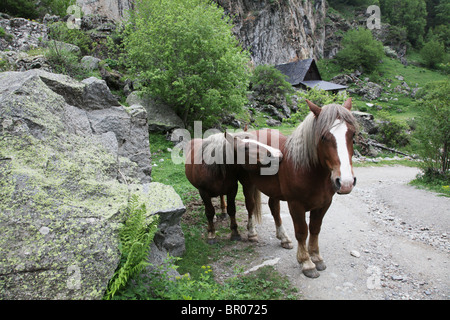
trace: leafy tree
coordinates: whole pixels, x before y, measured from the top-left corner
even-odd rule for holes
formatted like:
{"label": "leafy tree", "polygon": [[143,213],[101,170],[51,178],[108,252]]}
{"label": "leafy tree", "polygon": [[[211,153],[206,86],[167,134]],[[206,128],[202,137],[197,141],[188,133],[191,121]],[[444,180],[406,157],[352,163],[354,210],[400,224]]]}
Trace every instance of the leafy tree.
{"label": "leafy tree", "polygon": [[34,19],[38,17],[38,12],[36,9],[36,0],[2,0],[0,7],[0,12],[5,12],[11,15],[16,16],[22,17],[30,19]]}
{"label": "leafy tree", "polygon": [[408,39],[413,46],[418,47],[422,44],[425,31],[427,12],[425,0],[380,0],[380,6],[382,17],[382,22],[385,18],[389,23],[398,26],[407,28],[407,33]]}
{"label": "leafy tree", "polygon": [[446,55],[444,44],[435,40],[432,40],[427,43],[424,46],[420,52],[422,58],[425,63],[426,66],[432,68],[436,67],[436,65],[443,62]]}
{"label": "leafy tree", "polygon": [[249,78],[249,55],[239,45],[237,39],[233,36],[231,20],[218,5],[207,0],[164,0],[158,1],[138,0],[125,32],[124,46],[126,57],[132,72],[143,86],[144,91],[160,98],[173,107],[186,124],[191,120],[201,120],[208,125],[214,125],[223,114],[239,110],[247,101],[246,94]]}
{"label": "leafy tree", "polygon": [[5,12],[11,15],[25,18],[30,19],[35,19],[39,17],[43,17],[46,13],[59,15],[60,16],[64,16],[68,13],[65,12],[70,5],[75,4],[76,0],[2,0],[0,7],[0,12]]}
{"label": "leafy tree", "polygon": [[280,71],[273,66],[267,65],[260,65],[255,68],[250,79],[250,89],[257,92],[262,95],[267,97],[274,96],[281,96],[287,98],[289,95],[294,93],[294,89],[293,89],[291,84],[286,80],[286,76]]}
{"label": "leafy tree", "polygon": [[366,29],[355,29],[347,31],[342,40],[342,50],[338,52],[336,57],[340,65],[345,68],[352,69],[364,68],[364,71],[370,72],[376,69],[380,60],[384,57],[384,52],[382,43],[374,39],[370,30]]}
{"label": "leafy tree", "polygon": [[417,121],[417,128],[414,135],[418,143],[418,152],[424,161],[424,170],[429,173],[436,172],[449,178],[450,160],[450,98],[448,94],[450,91],[450,80],[431,82],[418,92],[418,96],[420,99],[417,103],[421,110],[421,114]]}

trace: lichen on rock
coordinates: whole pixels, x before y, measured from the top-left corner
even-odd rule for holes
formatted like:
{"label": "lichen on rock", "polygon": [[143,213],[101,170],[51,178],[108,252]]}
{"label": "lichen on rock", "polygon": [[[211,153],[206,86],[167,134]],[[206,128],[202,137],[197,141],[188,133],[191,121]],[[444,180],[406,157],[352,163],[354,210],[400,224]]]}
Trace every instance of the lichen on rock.
{"label": "lichen on rock", "polygon": [[[83,102],[83,85],[67,80],[57,82],[59,76],[33,70],[23,72],[0,72],[0,231],[0,299],[101,299],[108,283],[118,264],[120,257],[118,234],[130,194],[137,190],[159,188],[158,194],[142,195],[152,210],[158,212],[155,206],[172,207],[175,200],[178,207],[183,207],[179,196],[164,187],[151,184],[146,187],[150,180],[150,155],[146,122],[130,114],[121,106],[104,106],[103,113],[110,116],[110,120],[100,120],[98,105],[93,116],[88,106],[84,109],[69,104],[63,95],[68,86],[77,88]],[[105,125],[93,129],[92,122],[94,118]],[[176,198],[171,202],[164,197],[170,193],[168,197]],[[164,200],[149,199],[151,195]],[[113,124],[114,128],[106,125],[105,121]],[[140,150],[140,157],[135,154]]]}

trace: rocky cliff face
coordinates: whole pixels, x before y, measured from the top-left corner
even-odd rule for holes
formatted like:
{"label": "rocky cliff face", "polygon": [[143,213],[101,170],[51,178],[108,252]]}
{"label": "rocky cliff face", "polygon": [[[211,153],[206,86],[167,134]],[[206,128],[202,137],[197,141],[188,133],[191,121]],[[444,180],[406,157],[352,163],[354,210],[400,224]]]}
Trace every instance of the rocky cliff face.
{"label": "rocky cliff face", "polygon": [[81,7],[83,14],[93,14],[107,17],[113,20],[118,21],[125,17],[127,11],[133,7],[134,0],[77,0],[76,4]]}
{"label": "rocky cliff face", "polygon": [[323,53],[325,34],[324,21],[326,13],[326,0],[216,0],[216,2],[224,8],[226,12],[234,17],[235,27],[234,31],[244,48],[249,50],[255,64],[280,64],[308,58],[321,58]]}
{"label": "rocky cliff face", "polygon": [[[224,8],[226,12],[234,17],[235,28],[234,30],[242,45],[251,52],[252,59],[255,64],[278,64],[290,62],[301,59],[322,57],[325,37],[325,27],[324,23],[326,12],[326,0],[215,0],[218,4]],[[133,0],[77,0],[77,3],[85,14],[98,14],[117,21],[126,16],[126,11],[133,7]]]}

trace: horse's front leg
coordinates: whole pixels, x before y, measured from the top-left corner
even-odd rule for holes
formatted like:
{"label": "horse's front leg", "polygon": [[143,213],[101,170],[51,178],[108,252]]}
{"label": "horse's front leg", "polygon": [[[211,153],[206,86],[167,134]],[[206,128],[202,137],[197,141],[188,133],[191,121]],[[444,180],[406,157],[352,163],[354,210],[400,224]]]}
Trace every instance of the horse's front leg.
{"label": "horse's front leg", "polygon": [[253,184],[249,183],[242,183],[243,187],[243,191],[245,198],[245,204],[248,214],[248,222],[247,226],[248,232],[248,240],[252,242],[258,242],[258,236],[255,225],[255,219],[254,215],[256,208],[257,204],[255,200],[255,196],[256,192],[258,192],[256,188]]}
{"label": "horse's front leg", "polygon": [[302,271],[304,275],[310,278],[316,278],[320,276],[319,272],[317,270],[315,265],[312,261],[306,246],[306,240],[308,236],[308,226],[305,219],[305,210],[302,204],[295,201],[288,201],[288,205],[293,222],[295,231],[295,235],[298,242],[297,260],[302,265]]}
{"label": "horse's front leg", "polygon": [[309,227],[310,235],[308,245],[308,251],[310,255],[311,259],[315,265],[318,271],[322,271],[326,269],[326,266],[321,255],[319,251],[319,235],[323,218],[329,207],[331,203],[320,209],[310,211],[310,222]]}
{"label": "horse's front leg", "polygon": [[287,234],[282,224],[282,222],[280,214],[280,201],[272,198],[269,198],[268,204],[275,222],[276,230],[276,236],[280,241],[281,239],[281,246],[286,249],[292,249],[293,245],[291,240]]}

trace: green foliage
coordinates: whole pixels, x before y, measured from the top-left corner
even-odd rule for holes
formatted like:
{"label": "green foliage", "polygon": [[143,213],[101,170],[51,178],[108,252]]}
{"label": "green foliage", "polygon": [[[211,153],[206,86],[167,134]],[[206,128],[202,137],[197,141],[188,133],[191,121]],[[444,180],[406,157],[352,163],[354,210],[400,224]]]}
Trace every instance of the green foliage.
{"label": "green foliage", "polygon": [[67,8],[71,5],[72,5],[76,4],[76,0],[40,0],[40,5],[39,12],[40,10],[40,15],[43,16],[47,13],[60,16],[63,17],[67,15]]}
{"label": "green foliage", "polygon": [[362,67],[365,71],[370,72],[376,69],[380,61],[384,56],[384,51],[382,43],[374,39],[370,30],[366,29],[354,29],[348,31],[344,36],[342,43],[342,50],[339,51],[336,57],[337,60],[342,67],[348,69],[359,69]]}
{"label": "green foliage", "polygon": [[133,76],[139,79],[144,91],[160,98],[173,107],[185,122],[196,120],[201,120],[208,126],[215,124],[222,115],[239,110],[247,102],[246,93],[249,77],[249,54],[242,50],[232,32],[232,21],[217,4],[206,0],[165,0],[159,1],[139,0],[126,28],[124,43],[126,58]]}
{"label": "green foliage", "polygon": [[0,7],[0,12],[5,12],[11,15],[25,18],[30,19],[36,19],[39,15],[36,9],[36,0],[2,0]]}
{"label": "green foliage", "polygon": [[202,265],[199,269],[199,276],[194,278],[188,274],[175,277],[169,271],[178,269],[173,262],[181,259],[168,256],[166,260],[160,266],[155,266],[151,273],[135,277],[133,283],[130,282],[114,299],[155,300],[223,300],[273,300],[277,299],[290,300],[298,299],[297,290],[291,287],[289,280],[275,271],[272,267],[265,267],[248,276],[241,276],[239,275],[229,279],[222,284],[215,281],[213,275],[213,271],[210,266]]}
{"label": "green foliage", "polygon": [[298,101],[298,109],[296,113],[291,114],[290,118],[283,119],[283,123],[288,123],[296,126],[303,121],[305,117],[309,114],[310,110],[306,103],[307,102],[300,102],[307,99],[320,106],[322,106],[333,103],[339,104],[343,104],[347,96],[340,94],[333,94],[324,90],[323,90],[313,88],[307,91],[297,91]]}
{"label": "green foliage", "polygon": [[66,49],[60,47],[59,49],[57,45],[49,45],[44,54],[49,64],[54,72],[57,73],[68,75],[78,80],[84,79],[92,75],[91,72],[82,67],[80,63],[80,59],[79,55]]}
{"label": "green foliage", "polygon": [[82,55],[86,55],[90,53],[92,48],[93,42],[89,36],[80,29],[68,29],[66,22],[56,22],[48,25],[48,35],[50,39],[52,39],[72,44],[77,46],[80,48]]}
{"label": "green foliage", "polygon": [[10,0],[2,0],[2,4],[0,6],[0,12],[5,12],[9,14],[14,16],[21,17],[29,19],[35,19],[39,17],[43,17],[47,13],[55,15],[64,16],[67,14],[66,11],[69,6],[75,4],[76,0]]}
{"label": "green foliage", "polygon": [[425,31],[427,13],[425,0],[380,0],[380,6],[383,17],[382,19],[386,19],[390,24],[406,28],[409,42],[415,47],[420,47],[422,44]]}
{"label": "green foliage", "polygon": [[127,209],[127,219],[119,234],[120,240],[120,244],[121,258],[119,266],[109,283],[108,288],[103,299],[110,300],[121,288],[125,287],[130,279],[138,275],[149,264],[146,259],[150,249],[150,245],[157,230],[159,218],[155,215],[149,224],[146,216],[147,212],[145,204],[140,204],[138,195],[133,195],[129,201]]}
{"label": "green foliage", "polygon": [[444,44],[435,40],[432,40],[427,43],[424,46],[420,52],[420,54],[426,66],[431,68],[435,68],[438,64],[443,62],[446,55]]}
{"label": "green foliage", "polygon": [[420,99],[417,103],[421,110],[420,115],[417,119],[417,128],[414,136],[418,145],[417,151],[424,161],[423,166],[424,172],[432,176],[434,171],[440,174],[449,176],[450,162],[450,99],[448,94],[450,91],[450,80],[432,82],[428,84],[418,92],[418,98]]}
{"label": "green foliage", "polygon": [[394,117],[385,111],[380,111],[377,115],[379,120],[381,120],[377,136],[377,140],[391,147],[403,147],[407,145],[410,140],[409,135],[407,132],[409,129],[409,127],[405,121]]}
{"label": "green foliage", "polygon": [[267,98],[272,97],[280,97],[289,98],[290,95],[294,93],[294,89],[293,89],[291,84],[286,80],[286,76],[280,71],[273,66],[269,65],[260,65],[255,68],[250,79],[250,89]]}

